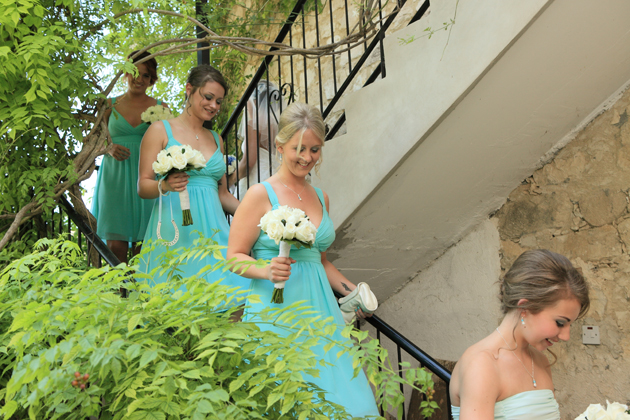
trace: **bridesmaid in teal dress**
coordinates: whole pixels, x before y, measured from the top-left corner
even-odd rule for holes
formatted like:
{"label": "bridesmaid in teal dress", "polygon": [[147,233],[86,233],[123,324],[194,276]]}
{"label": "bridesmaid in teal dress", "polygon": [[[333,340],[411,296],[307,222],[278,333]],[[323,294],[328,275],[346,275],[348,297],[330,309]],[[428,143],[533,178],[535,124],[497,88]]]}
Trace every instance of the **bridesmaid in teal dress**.
{"label": "bridesmaid in teal dress", "polygon": [[590,305],[588,286],[585,280],[566,257],[547,250],[529,250],[520,255],[501,281],[500,299],[504,318],[500,325],[487,337],[467,349],[457,363],[453,371],[449,390],[451,398],[453,419],[560,420],[559,406],[555,399],[550,364],[543,352],[556,343],[569,340],[571,323],[585,315]]}
{"label": "bridesmaid in teal dress", "polygon": [[[108,99],[109,108],[105,115],[113,145],[109,153],[104,156],[99,170],[94,194],[92,212],[97,220],[97,233],[107,244],[121,262],[126,262],[130,242],[134,256],[140,251],[139,243],[144,237],[154,201],[140,198],[137,191],[139,158],[141,140],[150,125],[141,121],[141,115],[147,108],[157,105],[166,105],[146,94],[147,89],[157,81],[157,61],[152,58],[136,65],[139,75],[125,74],[129,89],[121,97]],[[149,51],[145,52],[132,59],[134,63],[150,55]],[[131,57],[138,52],[134,51],[127,58]]]}
{"label": "bridesmaid in teal dress", "polygon": [[[177,241],[169,245],[160,243],[149,253],[141,257],[140,268],[141,272],[149,272],[156,267],[167,248],[173,249],[177,248],[188,249],[199,236],[195,231],[199,231],[206,238],[212,237],[219,245],[226,246],[230,229],[224,212],[233,214],[240,203],[226,188],[225,164],[223,157],[223,141],[217,133],[203,128],[203,123],[215,117],[229,88],[220,72],[208,65],[194,67],[189,76],[186,85],[186,106],[182,114],[173,119],[152,124],[143,138],[140,152],[139,189],[140,196],[147,199],[157,198],[161,194],[162,208],[160,213],[159,199],[155,202],[144,240],[155,243],[158,239],[156,226],[161,219],[161,237],[168,242],[174,241],[176,232],[171,219],[175,223],[179,235]],[[189,145],[203,154],[207,162],[203,170],[176,173],[157,181],[152,165],[160,151],[174,145]],[[209,281],[222,280],[222,284],[244,288],[249,285],[249,281],[235,274],[219,271],[208,271],[203,277]],[[211,256],[201,259],[189,260],[187,264],[179,266],[184,277],[197,275],[202,268],[217,261]],[[193,225],[183,226],[179,195],[184,189],[188,189]],[[154,283],[160,283],[168,280],[166,275],[152,278]]]}
{"label": "bridesmaid in teal dress", "polygon": [[[345,278],[326,257],[326,250],[334,240],[335,234],[333,225],[328,213],[329,205],[327,195],[322,191],[309,185],[305,178],[311,170],[316,169],[321,157],[321,149],[324,143],[325,127],[319,110],[307,104],[294,103],[283,112],[280,118],[276,147],[282,158],[282,163],[277,173],[261,184],[254,185],[249,188],[232,222],[228,248],[228,259],[235,258],[239,261],[272,260],[265,268],[250,267],[243,275],[251,279],[251,294],[260,296],[261,303],[253,304],[245,309],[244,320],[252,319],[255,313],[268,306],[285,307],[297,301],[306,301],[305,306],[311,307],[324,319],[332,317],[332,322],[337,328],[332,338],[344,342],[340,332],[345,325],[332,289],[345,296],[357,287]],[[334,347],[325,353],[323,345],[312,350],[332,365],[319,368],[321,374],[317,378],[304,375],[306,379],[326,391],[326,400],[342,405],[353,417],[368,418],[379,416],[372,391],[363,372],[353,379],[352,359],[346,355],[336,358],[340,348]],[[302,209],[318,229],[315,242],[311,249],[292,247],[289,258],[278,258],[278,245],[257,227],[262,216],[281,205]],[[283,304],[270,304],[275,282],[286,281]],[[259,328],[286,334],[282,328],[260,323]],[[359,309],[358,315],[361,319],[366,316]]]}

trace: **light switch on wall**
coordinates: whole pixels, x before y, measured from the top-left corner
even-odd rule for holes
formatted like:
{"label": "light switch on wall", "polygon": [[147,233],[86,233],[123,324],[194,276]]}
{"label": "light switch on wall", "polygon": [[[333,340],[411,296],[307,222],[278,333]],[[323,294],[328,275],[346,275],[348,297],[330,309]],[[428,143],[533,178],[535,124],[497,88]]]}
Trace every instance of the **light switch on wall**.
{"label": "light switch on wall", "polygon": [[600,343],[599,326],[582,326],[583,334],[583,344],[588,344],[599,345]]}

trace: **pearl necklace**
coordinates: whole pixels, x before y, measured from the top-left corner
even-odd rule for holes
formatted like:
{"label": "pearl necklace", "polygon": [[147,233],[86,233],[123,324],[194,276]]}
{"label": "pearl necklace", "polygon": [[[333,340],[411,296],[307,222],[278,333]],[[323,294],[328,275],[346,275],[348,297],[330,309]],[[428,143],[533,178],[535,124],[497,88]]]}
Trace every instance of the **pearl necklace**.
{"label": "pearl necklace", "polygon": [[287,185],[282,182],[282,180],[279,180],[282,185],[286,188],[290,190],[295,193],[300,201],[302,201],[302,199],[300,195],[301,194],[303,193],[306,187],[306,181],[304,182],[304,186],[302,190],[298,193]]}
{"label": "pearl necklace", "polygon": [[537,388],[536,379],[535,381],[534,372],[534,363],[533,358],[531,354],[531,352],[528,347],[528,351],[532,360],[532,373],[530,374],[529,372],[522,361],[515,353],[515,348],[513,351],[499,330],[497,326],[496,330],[505,343],[508,348],[521,364],[522,365],[524,369],[532,379],[534,388]]}

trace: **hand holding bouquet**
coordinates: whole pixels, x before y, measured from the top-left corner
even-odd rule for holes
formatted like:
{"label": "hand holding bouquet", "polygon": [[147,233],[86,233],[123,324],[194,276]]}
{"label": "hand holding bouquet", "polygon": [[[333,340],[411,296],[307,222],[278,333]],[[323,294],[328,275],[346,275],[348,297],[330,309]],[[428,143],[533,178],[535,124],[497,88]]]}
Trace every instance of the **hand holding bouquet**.
{"label": "hand holding bouquet", "polygon": [[147,108],[141,115],[141,120],[149,124],[153,123],[158,121],[171,119],[174,117],[168,108],[161,105],[157,105]]}
{"label": "hand holding bouquet", "polygon": [[[286,206],[281,206],[276,209],[268,212],[262,217],[258,226],[273,240],[280,246],[279,253],[279,257],[289,257],[291,245],[295,245],[298,248],[302,247],[311,248],[315,240],[317,229],[301,209],[293,208]],[[283,303],[283,291],[286,282],[274,283],[274,290],[272,298],[272,303]]]}
{"label": "hand holding bouquet", "polygon": [[[159,152],[157,159],[152,165],[154,171],[158,176],[166,177],[173,173],[194,170],[198,170],[204,168],[206,164],[206,160],[202,153],[194,149],[189,145],[182,145],[180,146],[172,146]],[[179,193],[180,203],[183,213],[183,226],[193,225],[190,209],[189,195],[187,189]]]}
{"label": "hand holding bouquet", "polygon": [[591,404],[584,413],[578,416],[575,420],[630,420],[630,413],[627,405],[621,404],[616,402],[614,403],[607,402],[607,408],[604,409],[601,404]]}

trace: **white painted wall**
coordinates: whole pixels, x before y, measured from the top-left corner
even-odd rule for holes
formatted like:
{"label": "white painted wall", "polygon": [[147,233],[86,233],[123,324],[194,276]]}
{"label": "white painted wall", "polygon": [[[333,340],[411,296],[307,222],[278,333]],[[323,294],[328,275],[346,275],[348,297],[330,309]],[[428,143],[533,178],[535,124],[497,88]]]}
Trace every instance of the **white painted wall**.
{"label": "white painted wall", "polygon": [[[497,0],[461,1],[457,10],[457,18],[447,45],[448,32],[442,31],[428,39],[424,30],[428,27],[438,28],[455,16],[456,0],[433,1],[427,17],[384,39],[387,73],[387,77],[347,97],[344,102],[347,120],[347,134],[327,143],[321,171],[322,177],[312,182],[337,198],[330,214],[337,225],[345,221],[360,204],[409,151],[475,82],[549,1],[545,0],[513,1]],[[399,38],[417,37],[413,42],[401,46]],[[345,182],[340,186],[339,179],[355,180],[351,189]]]}
{"label": "white painted wall", "polygon": [[434,358],[454,361],[458,359],[467,347],[488,335],[497,325],[501,317],[498,296],[498,281],[500,274],[500,262],[499,258],[500,244],[497,228],[492,221],[486,220],[425,270],[407,284],[395,295],[382,304],[378,311],[379,316]]}

